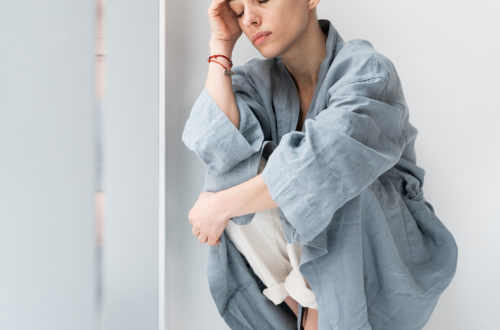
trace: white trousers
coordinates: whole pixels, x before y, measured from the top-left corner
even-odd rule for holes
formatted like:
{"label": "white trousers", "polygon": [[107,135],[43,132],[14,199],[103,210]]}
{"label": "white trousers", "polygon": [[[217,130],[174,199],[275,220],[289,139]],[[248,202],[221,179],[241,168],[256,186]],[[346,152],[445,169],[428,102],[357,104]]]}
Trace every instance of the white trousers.
{"label": "white trousers", "polygon": [[[255,273],[267,287],[263,291],[264,295],[276,305],[282,303],[286,297],[290,296],[302,306],[317,309],[317,302],[309,284],[299,270],[300,258],[303,246],[297,242],[289,245],[285,240],[278,208],[273,208],[257,212],[251,222],[246,225],[238,225],[231,221],[226,224],[226,231],[229,237],[238,250],[244,255]],[[261,158],[258,173],[262,171],[266,163],[265,159]]]}

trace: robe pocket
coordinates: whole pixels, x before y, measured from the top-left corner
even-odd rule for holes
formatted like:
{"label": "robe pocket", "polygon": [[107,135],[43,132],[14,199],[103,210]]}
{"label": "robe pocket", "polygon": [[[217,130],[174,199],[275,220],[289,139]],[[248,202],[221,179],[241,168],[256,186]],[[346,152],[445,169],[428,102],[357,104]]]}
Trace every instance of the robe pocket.
{"label": "robe pocket", "polygon": [[410,251],[410,258],[412,266],[424,263],[430,260],[432,256],[430,254],[425,244],[423,228],[426,228],[425,223],[429,221],[429,213],[430,211],[424,198],[423,197],[423,192],[421,189],[417,192],[413,192],[409,194],[400,193],[400,197],[399,200],[404,221],[407,238]]}
{"label": "robe pocket", "polygon": [[391,177],[382,175],[372,186],[381,207],[387,220],[387,224],[392,232],[392,237],[401,257],[403,262],[409,266],[425,262],[427,254],[425,248],[422,234],[414,217],[406,205],[405,199],[409,198],[401,190],[401,181],[395,183]]}

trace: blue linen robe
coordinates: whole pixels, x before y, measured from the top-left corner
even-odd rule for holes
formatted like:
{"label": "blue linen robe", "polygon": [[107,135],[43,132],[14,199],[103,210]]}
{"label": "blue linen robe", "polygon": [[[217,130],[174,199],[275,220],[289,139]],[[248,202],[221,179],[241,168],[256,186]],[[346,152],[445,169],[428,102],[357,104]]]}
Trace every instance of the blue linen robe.
{"label": "blue linen robe", "polygon": [[[257,175],[260,156],[266,157],[267,163],[262,174],[272,198],[278,204],[286,241],[303,243],[300,270],[308,281],[317,299],[320,330],[330,329],[341,330],[366,329],[402,330],[421,329],[428,320],[441,294],[449,284],[456,272],[457,248],[454,238],[436,215],[433,207],[423,196],[424,169],[416,165],[415,142],[418,130],[409,123],[409,114],[398,75],[391,61],[373,48],[369,41],[356,39],[344,42],[330,21],[320,19],[319,23],[326,36],[327,55],[321,63],[315,92],[301,131],[296,131],[300,105],[297,89],[281,58],[255,59],[233,69],[232,84],[240,116],[240,125],[237,129],[204,89],[195,101],[184,128],[182,139],[186,146],[197,154],[206,167],[205,191],[218,191],[246,181]],[[297,318],[285,304],[275,305],[262,294],[264,286],[224,231],[217,246],[210,246],[207,272],[210,290],[219,312],[231,329],[294,329],[299,327]],[[235,223],[243,225],[252,220],[254,213],[232,218]]]}

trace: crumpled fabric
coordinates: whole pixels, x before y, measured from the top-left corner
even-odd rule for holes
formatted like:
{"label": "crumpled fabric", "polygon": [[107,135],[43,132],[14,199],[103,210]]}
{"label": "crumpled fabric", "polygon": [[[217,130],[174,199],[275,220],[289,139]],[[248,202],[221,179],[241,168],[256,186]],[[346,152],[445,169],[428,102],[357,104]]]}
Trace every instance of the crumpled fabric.
{"label": "crumpled fabric", "polygon": [[[226,224],[225,231],[231,241],[248,262],[254,272],[267,288],[261,292],[276,305],[282,303],[288,295],[302,306],[310,308],[317,309],[317,303],[314,294],[306,280],[299,270],[302,245],[297,242],[291,244],[287,243],[283,233],[281,217],[277,207],[258,211],[249,223],[245,225],[239,225],[231,221]],[[259,174],[265,167],[266,159],[262,157],[259,166]]]}
{"label": "crumpled fabric", "polygon": [[[455,274],[458,254],[457,245],[452,235],[437,215],[432,204],[424,198],[423,189],[425,170],[416,164],[415,142],[418,131],[409,121],[409,111],[396,69],[388,58],[374,49],[369,41],[357,39],[345,42],[329,20],[318,20],[326,36],[327,53],[321,64],[315,93],[301,131],[296,130],[300,107],[297,89],[281,58],[254,59],[243,65],[233,67],[232,85],[240,117],[240,126],[236,128],[204,88],[195,101],[182,133],[182,141],[206,166],[204,191],[219,191],[244,182],[257,175],[260,157],[268,161],[261,175],[278,207],[287,243],[300,242],[303,248],[299,268],[317,297],[319,330],[333,329],[338,330],[368,329],[401,330],[422,329]],[[231,329],[293,329],[298,327],[297,318],[285,304],[275,305],[262,294],[263,284],[253,272],[247,261],[224,232],[218,245],[210,246],[207,268],[208,284],[219,313]],[[237,224],[248,224],[256,213],[231,218]]]}

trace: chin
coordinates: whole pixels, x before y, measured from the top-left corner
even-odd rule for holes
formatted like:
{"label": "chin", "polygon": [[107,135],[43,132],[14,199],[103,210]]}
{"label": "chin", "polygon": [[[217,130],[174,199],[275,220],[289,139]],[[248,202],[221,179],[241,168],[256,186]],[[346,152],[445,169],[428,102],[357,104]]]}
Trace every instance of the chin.
{"label": "chin", "polygon": [[261,54],[264,58],[273,58],[277,56],[279,56],[279,52],[274,49],[268,49],[268,47],[264,47],[261,49],[260,49],[256,47],[256,48]]}

